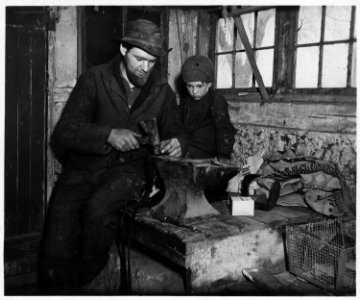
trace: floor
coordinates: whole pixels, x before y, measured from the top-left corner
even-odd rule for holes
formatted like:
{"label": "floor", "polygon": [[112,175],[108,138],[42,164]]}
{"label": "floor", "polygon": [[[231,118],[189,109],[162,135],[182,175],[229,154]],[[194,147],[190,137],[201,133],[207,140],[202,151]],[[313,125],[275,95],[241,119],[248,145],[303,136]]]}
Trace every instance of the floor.
{"label": "floor", "polygon": [[[184,282],[180,274],[174,267],[161,262],[159,258],[145,253],[143,248],[136,246],[130,251],[131,263],[131,281],[132,291],[131,295],[148,295],[177,296],[185,294]],[[285,292],[287,293],[281,295],[293,296],[298,295],[303,295],[302,291],[306,291],[306,296],[331,296],[333,295],[287,272],[279,273],[273,276],[287,287],[292,287]],[[238,283],[232,283],[224,282],[219,287],[218,292],[211,296],[266,296],[273,295],[273,292],[258,286],[250,280],[246,280]],[[111,273],[109,270],[110,262],[97,279],[97,281],[86,287],[84,295],[114,295],[119,293],[114,292],[114,287],[119,287],[120,279],[120,274],[116,273]],[[34,283],[20,287],[7,290],[5,296],[21,296],[50,295],[43,291]],[[104,276],[108,276],[112,276],[112,283],[108,280],[102,280]],[[106,286],[99,284],[99,282],[107,282]],[[113,255],[110,259],[117,259]]]}
{"label": "floor", "polygon": [[[132,295],[150,295],[175,296],[184,295],[184,285],[181,277],[178,273],[168,266],[162,264],[154,260],[145,254],[137,250],[131,251],[132,269]],[[245,281],[240,283],[227,285],[226,283],[220,288],[217,294],[211,295],[224,296],[267,296],[272,294],[266,290],[260,289],[257,285],[250,281]],[[297,285],[302,285],[304,289],[311,292],[306,296],[331,296],[331,294],[324,291],[311,284],[305,282],[287,272],[276,274],[275,277],[287,285],[297,282]],[[20,287],[7,290],[5,296],[32,296],[41,295],[41,296],[50,295],[43,291],[35,284],[31,284]],[[102,294],[98,289],[95,293],[90,287],[84,295],[115,295],[105,290]],[[286,295],[299,295],[290,291]]]}

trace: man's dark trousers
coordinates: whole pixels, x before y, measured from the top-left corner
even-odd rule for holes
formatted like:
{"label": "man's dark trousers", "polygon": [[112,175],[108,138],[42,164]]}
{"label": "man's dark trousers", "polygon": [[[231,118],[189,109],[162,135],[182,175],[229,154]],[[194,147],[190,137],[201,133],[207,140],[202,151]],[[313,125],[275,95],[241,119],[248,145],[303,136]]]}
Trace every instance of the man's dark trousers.
{"label": "man's dark trousers", "polygon": [[119,213],[129,201],[140,200],[145,190],[145,174],[143,162],[138,162],[125,165],[116,166],[109,169],[102,169],[92,172],[81,170],[76,170],[72,167],[65,167],[57,182],[50,200],[47,220],[45,226],[43,244],[40,259],[40,278],[43,278],[57,290],[65,294],[73,292],[83,284],[91,282],[107,263],[109,250],[118,231],[121,222]]}

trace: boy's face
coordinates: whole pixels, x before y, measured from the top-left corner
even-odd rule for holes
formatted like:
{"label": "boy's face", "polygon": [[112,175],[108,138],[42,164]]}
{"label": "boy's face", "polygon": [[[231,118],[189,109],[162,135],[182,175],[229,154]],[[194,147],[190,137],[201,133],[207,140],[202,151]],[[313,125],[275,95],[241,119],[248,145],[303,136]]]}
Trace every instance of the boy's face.
{"label": "boy's face", "polygon": [[194,100],[199,100],[205,96],[208,92],[212,84],[212,83],[203,82],[199,81],[195,81],[197,82],[188,82],[186,83],[186,87],[189,93]]}

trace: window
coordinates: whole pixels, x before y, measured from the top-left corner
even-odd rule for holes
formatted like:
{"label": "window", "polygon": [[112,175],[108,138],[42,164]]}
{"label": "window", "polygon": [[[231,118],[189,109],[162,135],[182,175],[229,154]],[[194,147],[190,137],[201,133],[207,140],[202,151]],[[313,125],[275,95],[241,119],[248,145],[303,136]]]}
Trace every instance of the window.
{"label": "window", "polygon": [[356,62],[355,17],[354,8],[347,6],[329,6],[325,7],[317,6],[311,6],[307,7],[300,7],[298,23],[298,35],[297,40],[295,88],[335,88],[356,87]]}
{"label": "window", "polygon": [[[233,18],[220,18],[217,25],[216,46],[216,63],[217,69],[216,86],[218,89],[227,88],[249,88],[256,87],[256,83],[252,71],[244,46],[240,38]],[[256,62],[266,87],[271,87],[273,78],[274,43],[275,39],[275,9],[268,9],[261,11],[253,12],[241,15],[242,20],[252,48],[253,49]]]}
{"label": "window", "polygon": [[231,18],[218,18],[215,42],[216,82],[216,89],[229,89],[244,92],[252,92],[258,87],[246,52],[237,30],[235,18],[240,15],[252,49],[256,63],[266,88],[273,93],[281,92],[302,92],[305,88],[308,92],[333,93],[353,93],[356,86],[356,37],[355,6],[291,6],[261,7],[243,8],[233,13]]}

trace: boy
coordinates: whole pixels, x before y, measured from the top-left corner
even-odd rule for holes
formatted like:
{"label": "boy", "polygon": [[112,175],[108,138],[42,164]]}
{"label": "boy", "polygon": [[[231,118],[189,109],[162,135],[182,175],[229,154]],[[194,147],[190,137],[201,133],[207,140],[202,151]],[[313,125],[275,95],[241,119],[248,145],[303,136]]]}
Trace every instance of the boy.
{"label": "boy", "polygon": [[180,107],[182,124],[188,140],[188,150],[185,156],[191,158],[210,158],[229,159],[233,149],[235,129],[230,122],[227,103],[223,96],[217,92],[213,90],[212,85],[214,78],[214,68],[212,63],[209,58],[202,56],[192,56],[187,59],[183,65],[182,70],[182,77],[187,89],[188,95],[181,99]]}
{"label": "boy", "polygon": [[[188,143],[188,150],[185,154],[185,157],[196,159],[213,158],[217,158],[221,161],[229,161],[233,149],[234,141],[235,129],[232,125],[229,118],[227,102],[221,94],[213,90],[212,85],[214,78],[214,68],[212,63],[209,58],[202,56],[192,56],[187,59],[183,65],[182,70],[182,77],[187,89],[188,95],[182,98],[180,104],[180,118]],[[227,179],[225,178],[216,186],[205,189],[205,195],[210,202],[225,199],[226,195]]]}

